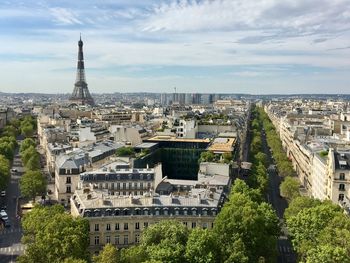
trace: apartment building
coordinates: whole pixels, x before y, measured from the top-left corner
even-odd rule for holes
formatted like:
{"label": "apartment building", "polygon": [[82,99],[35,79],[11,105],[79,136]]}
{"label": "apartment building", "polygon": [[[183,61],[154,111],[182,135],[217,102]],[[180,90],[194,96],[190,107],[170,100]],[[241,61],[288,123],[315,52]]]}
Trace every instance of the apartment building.
{"label": "apartment building", "polygon": [[84,172],[99,167],[110,160],[110,158],[114,156],[116,149],[117,149],[123,146],[123,144],[119,144],[109,141],[104,142],[88,146],[80,149],[76,149],[73,151],[66,152],[56,157],[55,162],[55,187],[54,194],[57,200],[64,205],[68,205],[70,198],[72,194],[77,188],[79,180],[79,175]]}
{"label": "apartment building", "polygon": [[214,164],[207,163],[201,164],[202,171],[199,175],[198,180],[179,180],[162,178],[161,165],[154,168],[130,168],[128,163],[118,161],[105,166],[98,170],[82,173],[78,187],[71,199],[71,215],[85,217],[89,221],[90,229],[90,249],[96,251],[104,245],[110,243],[119,247],[123,247],[139,243],[142,232],[145,228],[162,220],[174,219],[180,221],[190,229],[198,227],[205,228],[212,228],[216,216],[222,206],[229,189],[231,179],[228,174],[227,165],[221,164],[216,168]]}

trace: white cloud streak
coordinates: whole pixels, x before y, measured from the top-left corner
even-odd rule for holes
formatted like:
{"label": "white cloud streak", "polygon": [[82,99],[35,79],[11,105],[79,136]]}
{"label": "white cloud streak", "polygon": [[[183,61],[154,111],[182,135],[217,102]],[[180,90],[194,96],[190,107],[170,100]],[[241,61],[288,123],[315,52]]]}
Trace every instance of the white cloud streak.
{"label": "white cloud streak", "polygon": [[61,25],[65,25],[82,24],[82,23],[74,13],[74,12],[65,8],[57,7],[53,8],[51,8],[49,9],[56,22]]}

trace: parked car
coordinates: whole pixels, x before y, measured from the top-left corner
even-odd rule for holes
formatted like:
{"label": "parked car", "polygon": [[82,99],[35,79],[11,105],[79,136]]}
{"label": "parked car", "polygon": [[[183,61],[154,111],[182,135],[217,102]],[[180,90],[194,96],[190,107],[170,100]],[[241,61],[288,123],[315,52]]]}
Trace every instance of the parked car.
{"label": "parked car", "polygon": [[8,216],[5,210],[1,210],[0,213],[0,218],[3,220],[8,220]]}
{"label": "parked car", "polygon": [[12,170],[11,168],[11,172],[16,173],[14,172],[18,172],[18,170],[13,168]]}
{"label": "parked car", "polygon": [[10,227],[11,226],[10,222],[8,218],[6,219],[1,218],[0,220],[3,221],[4,226],[6,227]]}
{"label": "parked car", "polygon": [[0,195],[1,197],[5,197],[6,195],[6,191],[1,191]]}

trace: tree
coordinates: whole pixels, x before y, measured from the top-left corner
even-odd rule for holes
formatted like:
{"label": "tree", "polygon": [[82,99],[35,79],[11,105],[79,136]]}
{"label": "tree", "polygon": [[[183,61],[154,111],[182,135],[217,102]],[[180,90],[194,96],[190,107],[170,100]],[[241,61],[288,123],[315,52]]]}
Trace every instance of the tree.
{"label": "tree", "polygon": [[11,136],[16,137],[18,134],[18,130],[16,129],[17,128],[11,125],[6,125],[2,133],[3,136]]}
{"label": "tree", "polygon": [[219,256],[219,247],[216,241],[216,237],[209,230],[205,229],[195,228],[197,229],[192,230],[189,235],[186,247],[186,251],[185,256],[188,263],[211,263],[218,262],[220,257]]}
{"label": "tree", "polygon": [[25,215],[22,221],[23,223],[24,236],[23,240],[27,247],[25,253],[21,258],[22,262],[33,263],[44,263],[48,262],[57,263],[63,262],[65,259],[70,260],[74,259],[77,260],[88,260],[89,256],[87,249],[89,245],[89,224],[87,220],[79,217],[75,218],[65,213],[63,207],[62,209],[57,206],[51,207],[47,207],[35,206],[31,212]]}
{"label": "tree", "polygon": [[27,149],[22,152],[21,153],[21,158],[24,165],[27,170],[36,170],[40,168],[40,156],[39,154],[33,146],[29,146]]}
{"label": "tree", "polygon": [[231,162],[233,157],[231,152],[226,152],[228,153],[223,153],[222,158],[223,156],[223,162],[225,163],[229,163]]}
{"label": "tree", "polygon": [[295,198],[289,203],[289,204],[287,209],[285,210],[284,215],[284,216],[286,220],[291,217],[294,216],[295,216],[301,211],[304,209],[314,207],[321,204],[321,201],[317,199],[310,198],[310,197],[303,196],[299,196]]}
{"label": "tree", "polygon": [[262,152],[258,152],[258,153],[254,155],[255,162],[258,163],[260,162],[261,163],[266,167],[267,167],[267,158],[266,154]]}
{"label": "tree", "polygon": [[31,171],[39,170],[40,168],[40,157],[38,153],[34,154],[28,159],[28,160],[25,165],[26,170],[33,170]]}
{"label": "tree", "polygon": [[28,149],[28,148],[32,146],[33,148],[37,145],[36,144],[34,140],[30,138],[28,138],[24,139],[21,143],[20,150],[21,153]]}
{"label": "tree", "polygon": [[294,216],[290,216],[287,220],[287,224],[288,230],[292,239],[293,248],[299,253],[303,258],[310,249],[315,247],[318,243],[318,238],[323,229],[329,224],[334,217],[342,213],[340,207],[334,205],[328,202],[324,202],[317,206],[309,208],[306,208],[302,210]]}
{"label": "tree", "polygon": [[33,125],[29,124],[25,124],[21,126],[21,132],[23,136],[28,137],[32,137],[34,133],[34,129]]}
{"label": "tree", "polygon": [[280,185],[280,190],[281,196],[282,196],[287,199],[288,202],[299,196],[300,196],[299,189],[300,184],[297,178],[292,178],[294,177],[286,176],[283,181]]}
{"label": "tree", "polygon": [[102,251],[100,251],[99,255],[94,257],[93,260],[96,263],[118,263],[118,253],[116,247],[110,244],[106,244],[108,245],[105,245]]}
{"label": "tree", "polygon": [[121,147],[116,150],[116,155],[119,157],[133,157],[135,154],[134,148],[130,147]]}
{"label": "tree", "polygon": [[62,262],[65,263],[87,263],[87,261],[82,259],[76,259],[69,257],[71,258],[67,258]]}
{"label": "tree", "polygon": [[350,263],[350,258],[348,254],[346,253],[346,249],[343,247],[335,247],[326,244],[315,248],[311,248],[307,253],[307,257],[306,258],[305,263],[314,263],[318,262],[327,263]]}
{"label": "tree", "polygon": [[232,185],[230,196],[236,193],[240,193],[248,196],[251,200],[255,202],[260,203],[262,202],[262,196],[260,191],[259,190],[259,189],[250,188],[244,181],[240,179],[236,179],[234,182],[233,187]]}
{"label": "tree", "polygon": [[134,246],[127,248],[125,248],[121,249],[120,254],[120,262],[123,263],[137,263],[146,262],[148,258],[147,252],[145,250],[143,246],[139,245],[140,246]]}
{"label": "tree", "polygon": [[0,189],[2,190],[6,188],[8,184],[10,177],[10,165],[8,159],[4,156],[0,154]]}
{"label": "tree", "polygon": [[213,162],[215,158],[215,154],[213,152],[209,151],[204,151],[206,152],[202,152],[200,156],[200,162]]}
{"label": "tree", "polygon": [[20,182],[20,189],[23,196],[30,198],[34,201],[36,196],[45,192],[46,188],[46,181],[42,174],[38,171],[30,171],[30,170],[25,172],[25,174],[21,177]]}
{"label": "tree", "polygon": [[145,230],[142,236],[142,240],[141,245],[145,250],[150,260],[155,260],[163,262],[176,263],[180,263],[185,261],[185,247],[187,242],[188,236],[188,230],[182,223],[172,220],[167,221],[162,221],[156,224],[152,225]]}
{"label": "tree", "polygon": [[238,251],[234,241],[240,239],[244,247],[246,252],[245,255],[240,255],[248,258],[250,262],[257,262],[259,258],[263,257],[268,262],[274,261],[276,252],[275,249],[277,241],[280,231],[278,218],[275,212],[270,205],[264,202],[260,204],[251,200],[248,195],[240,193],[235,193],[230,195],[229,201],[227,201],[215,220],[214,231],[217,237],[218,244],[220,244],[222,259],[221,257],[221,262],[227,262],[231,255],[236,255]]}

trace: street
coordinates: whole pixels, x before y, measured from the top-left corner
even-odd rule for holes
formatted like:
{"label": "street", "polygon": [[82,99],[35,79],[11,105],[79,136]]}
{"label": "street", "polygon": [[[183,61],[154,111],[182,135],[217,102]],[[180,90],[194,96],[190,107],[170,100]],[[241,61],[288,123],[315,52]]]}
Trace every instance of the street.
{"label": "street", "polygon": [[17,170],[17,172],[11,172],[11,177],[10,182],[6,191],[6,196],[1,200],[2,204],[6,204],[7,208],[6,211],[9,217],[10,222],[11,226],[7,228],[0,230],[0,263],[15,262],[16,257],[24,252],[24,246],[21,242],[22,232],[20,221],[17,216],[17,199],[20,195],[19,186],[19,180],[24,171],[23,165],[21,160],[18,154],[18,147],[15,152],[15,155],[12,168]]}
{"label": "street", "polygon": [[[288,204],[286,200],[280,196],[279,186],[281,182],[281,178],[278,174],[274,165],[270,165],[270,166],[267,170],[269,177],[269,187],[268,191],[267,198],[276,211],[281,223],[282,231],[281,235],[278,240],[278,263],[292,263],[296,262],[296,255],[291,244],[290,240],[288,239],[286,227],[284,225],[284,221],[283,217],[284,211],[288,206]],[[263,130],[261,138],[262,140],[262,147],[265,154],[266,154],[268,163],[274,164],[274,161],[266,140],[266,135]]]}

